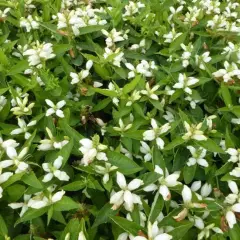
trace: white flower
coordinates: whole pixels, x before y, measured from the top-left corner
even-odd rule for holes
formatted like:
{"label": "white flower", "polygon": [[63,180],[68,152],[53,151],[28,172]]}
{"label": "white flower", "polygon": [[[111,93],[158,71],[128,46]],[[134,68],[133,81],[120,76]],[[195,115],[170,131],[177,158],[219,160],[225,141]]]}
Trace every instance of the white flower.
{"label": "white flower", "polygon": [[106,162],[105,165],[105,167],[98,165],[95,166],[95,171],[100,174],[104,175],[103,178],[103,183],[106,184],[109,180],[109,173],[117,169],[117,167],[116,166],[112,166],[111,164]]}
{"label": "white flower", "polygon": [[163,229],[159,229],[158,227],[158,223],[156,220],[152,225],[151,222],[148,222],[148,239],[147,237],[139,236],[133,238],[133,240],[151,240],[149,239],[154,240],[171,240],[172,238],[172,236],[167,233],[165,233],[164,234]]}
{"label": "white flower", "polygon": [[42,151],[46,151],[56,149],[62,149],[62,147],[66,145],[69,141],[68,140],[64,140],[59,142],[60,141],[56,141],[55,137],[52,134],[51,130],[48,128],[46,128],[47,133],[49,137],[49,139],[44,139],[40,141],[40,145],[38,145],[38,150]]}
{"label": "white flower", "polygon": [[190,42],[188,46],[187,46],[182,43],[181,46],[184,51],[181,57],[182,62],[182,66],[186,68],[189,64],[189,60],[191,56],[191,53],[193,49],[193,46]]}
{"label": "white flower", "polygon": [[233,79],[233,77],[238,77],[236,78],[240,79],[240,71],[235,63],[231,63],[231,65],[229,62],[225,61],[224,64],[225,69],[221,69],[213,73],[213,76],[216,78],[223,78],[224,82],[227,82]]}
{"label": "white flower", "polygon": [[182,33],[178,33],[176,32],[174,26],[172,29],[173,30],[168,33],[169,34],[165,34],[164,33],[163,38],[165,38],[165,41],[163,42],[170,43],[180,36],[181,34],[182,36]]}
{"label": "white flower", "polygon": [[22,149],[19,154],[17,154],[16,149],[12,147],[8,147],[6,151],[7,155],[10,159],[6,160],[0,162],[0,168],[6,168],[13,165],[16,167],[15,173],[20,173],[26,171],[29,165],[26,163],[22,161],[26,154],[27,154],[28,150],[28,148],[26,147]]}
{"label": "white flower", "polygon": [[178,215],[173,217],[178,222],[183,220],[188,215],[189,209],[194,208],[205,208],[206,206],[206,204],[202,203],[198,203],[192,202],[192,192],[190,188],[184,184],[182,192],[183,204],[183,209]]}
{"label": "white flower", "polygon": [[230,204],[234,204],[236,202],[240,202],[240,196],[238,187],[236,183],[237,182],[232,181],[228,181],[228,185],[232,193],[228,194],[228,197],[227,195],[224,202]]}
{"label": "white flower", "polygon": [[190,105],[192,109],[195,109],[197,104],[197,103],[201,102],[201,100],[197,100],[192,98],[191,96],[188,96],[184,99],[190,102]]}
{"label": "white flower", "polygon": [[187,149],[191,152],[192,156],[192,157],[188,159],[187,165],[189,166],[193,166],[193,165],[197,164],[203,167],[207,167],[209,166],[208,162],[204,158],[206,155],[207,150],[201,147],[200,147],[197,149],[192,146],[187,146]]}
{"label": "white flower", "polygon": [[7,13],[12,9],[9,8],[5,8],[4,10],[0,10],[0,18],[4,18],[3,19],[7,17]]}
{"label": "white flower", "polygon": [[147,82],[145,87],[146,89],[147,90],[143,90],[140,92],[144,95],[145,95],[154,100],[158,100],[159,99],[157,95],[156,96],[155,91],[157,91],[160,86],[158,85],[156,85],[152,88],[151,89],[148,82]]}
{"label": "white flower", "polygon": [[61,168],[62,164],[63,157],[61,156],[60,156],[52,163],[54,164],[47,163],[43,163],[42,166],[43,168],[47,173],[44,177],[42,181],[44,182],[48,182],[51,181],[54,176],[60,180],[61,181],[69,181],[70,178],[69,177],[66,173],[66,172],[58,170]]}
{"label": "white flower", "polygon": [[124,202],[124,206],[126,210],[132,212],[134,208],[134,204],[142,204],[140,197],[132,192],[132,191],[137,189],[138,188],[142,185],[143,185],[143,181],[139,179],[133,179],[127,186],[126,180],[123,174],[119,172],[117,172],[117,183],[121,189],[120,191],[113,194],[110,199],[110,204],[113,204],[113,209],[115,209],[119,208]]}
{"label": "white flower", "polygon": [[16,209],[21,208],[20,216],[21,218],[28,209],[28,201],[30,200],[31,196],[32,195],[24,194],[23,198],[24,200],[24,202],[16,203],[12,203],[7,205],[13,209]]}
{"label": "white flower", "polygon": [[172,5],[169,9],[171,13],[168,18],[168,22],[171,22],[171,20],[176,14],[177,16],[177,13],[181,12],[183,8],[183,6],[179,6],[176,10]]}
{"label": "white flower", "polygon": [[96,135],[92,138],[92,140],[85,138],[80,140],[80,144],[83,145],[78,149],[82,152],[83,156],[81,163],[86,166],[90,164],[95,158],[98,160],[103,161],[107,161],[108,159],[106,155],[103,151],[107,149],[107,146],[100,143],[99,142],[99,137],[100,136]]}
{"label": "white flower", "polygon": [[226,209],[226,214],[225,216],[227,221],[230,228],[233,228],[234,226],[237,222],[235,214],[235,212],[240,213],[240,203],[236,203],[234,204]]}
{"label": "white flower", "polygon": [[106,36],[107,36],[106,43],[108,47],[112,47],[115,42],[125,41],[123,40],[127,39],[127,35],[125,33],[124,36],[122,31],[119,31],[119,32],[114,28],[110,31],[112,32],[107,32],[106,30],[102,29],[102,33]]}
{"label": "white flower", "polygon": [[158,179],[159,184],[159,188],[156,184],[151,184],[145,187],[144,190],[145,191],[149,192],[150,191],[154,191],[157,189],[162,196],[165,201],[167,201],[171,199],[171,194],[169,188],[170,187],[174,187],[180,184],[182,184],[181,183],[177,181],[180,176],[180,172],[175,172],[171,174],[169,174],[167,169],[165,169],[165,173],[159,166],[156,165],[154,171],[162,176]]}
{"label": "white flower", "polygon": [[55,57],[55,54],[53,54],[52,44],[50,43],[45,43],[41,44],[38,42],[36,42],[36,46],[35,46],[31,49],[29,49],[23,52],[23,56],[28,56],[28,61],[30,66],[35,66],[38,68],[42,68],[42,64],[41,61],[45,61],[49,59],[51,59]]}
{"label": "white flower", "polygon": [[92,60],[88,60],[86,64],[86,69],[81,70],[81,72],[77,74],[78,73],[71,72],[70,75],[72,79],[71,84],[76,84],[80,82],[81,83],[83,79],[84,79],[89,76],[89,73],[91,72],[89,72],[93,64],[93,61]]}
{"label": "white flower", "polygon": [[32,108],[34,107],[35,103],[30,103],[27,107],[28,101],[28,96],[25,96],[23,100],[22,99],[18,97],[16,99],[16,103],[18,105],[14,107],[10,110],[12,111],[14,115],[20,116],[25,115],[31,115],[32,113]]}
{"label": "white flower", "polygon": [[191,124],[193,125],[189,125],[186,121],[184,121],[184,125],[186,130],[187,130],[187,134],[186,132],[185,134],[182,138],[185,140],[193,139],[199,141],[203,141],[207,140],[207,139],[206,135],[205,137],[203,131],[200,130],[202,126],[202,123],[196,124],[198,125]]}
{"label": "white flower", "polygon": [[113,128],[115,131],[124,132],[128,130],[132,127],[132,124],[129,124],[125,125],[120,117],[119,122],[119,127],[113,127]]}
{"label": "white flower", "polygon": [[144,4],[140,2],[136,2],[136,3],[132,1],[129,1],[129,3],[125,5],[125,11],[123,15],[123,20],[126,20],[126,17],[128,17],[132,16],[137,13],[139,12],[139,8],[144,8],[145,6]]}
{"label": "white flower", "polygon": [[10,139],[3,141],[2,137],[0,137],[0,153],[2,153],[2,151],[5,151],[9,148],[17,148],[15,147],[19,146],[19,142],[18,144],[15,140],[11,139]]}
{"label": "white flower", "polygon": [[141,98],[140,91],[134,90],[131,95],[132,96],[128,97],[128,103],[127,101],[126,106],[132,106],[133,103]]}
{"label": "white flower", "polygon": [[78,240],[87,240],[83,232],[84,231],[81,231],[78,236]]}
{"label": "white flower", "polygon": [[56,105],[51,101],[52,100],[47,99],[45,101],[50,108],[47,110],[46,115],[47,116],[51,116],[49,115],[56,114],[58,117],[63,118],[64,118],[64,114],[62,110],[61,109],[66,103],[66,101],[64,100],[59,101]]}
{"label": "white flower", "polygon": [[235,163],[240,162],[240,151],[239,149],[229,148],[225,151],[225,152],[229,154],[230,155],[230,159],[227,161]]}
{"label": "white flower", "polygon": [[39,23],[37,22],[38,20],[36,17],[35,19],[31,16],[33,15],[28,15],[28,17],[27,18],[21,17],[20,20],[20,27],[22,27],[26,28],[26,31],[29,32],[33,29],[39,29]]}
{"label": "white flower", "polygon": [[52,204],[53,204],[61,200],[65,193],[66,192],[62,190],[57,192],[53,194],[51,192],[55,190],[55,186],[50,186],[48,189],[49,193],[47,197],[45,196],[43,192],[36,193],[35,196],[28,201],[28,207],[36,209],[40,209]]}
{"label": "white flower", "polygon": [[196,22],[199,15],[201,11],[201,9],[200,9],[195,6],[193,7],[188,7],[188,11],[189,10],[185,15],[184,22],[186,24],[193,22],[192,23]]}
{"label": "white flower", "polygon": [[151,119],[151,125],[153,129],[152,130],[148,130],[143,133],[143,140],[146,140],[151,141],[155,139],[156,139],[156,142],[159,148],[162,149],[164,148],[164,141],[159,136],[167,132],[171,127],[169,124],[170,123],[167,123],[160,127],[158,127],[157,122],[153,119]]}
{"label": "white flower", "polygon": [[178,83],[176,83],[173,87],[173,88],[182,89],[187,93],[191,95],[192,94],[192,90],[190,89],[190,85],[191,86],[197,83],[198,81],[199,83],[199,80],[193,77],[188,77],[184,74],[179,74]]}
{"label": "white flower", "polygon": [[13,135],[17,135],[23,133],[24,133],[25,140],[26,139],[28,139],[31,135],[28,131],[30,127],[35,126],[37,122],[36,120],[30,121],[27,125],[26,122],[23,120],[25,119],[18,118],[18,124],[19,128],[13,130],[13,132],[12,130],[10,134]]}
{"label": "white flower", "polygon": [[235,124],[240,125],[240,118],[232,118],[231,121],[231,123]]}
{"label": "white flower", "polygon": [[170,123],[175,121],[174,116],[172,113],[173,112],[168,111],[167,110],[165,115],[163,115],[163,118],[169,122]]}
{"label": "white flower", "polygon": [[124,59],[124,54],[121,50],[121,48],[116,48],[118,49],[113,50],[107,47],[105,49],[105,53],[103,55],[104,59],[106,59],[106,61],[114,65],[114,66],[121,67],[121,63]]}
{"label": "white flower", "polygon": [[150,148],[147,143],[143,142],[145,141],[139,141],[141,142],[140,151],[141,153],[145,154],[144,157],[145,162],[150,161],[152,158],[152,152]]}
{"label": "white flower", "polygon": [[197,55],[195,56],[196,62],[196,63],[199,67],[200,69],[204,70],[206,69],[205,64],[206,63],[207,63],[211,61],[210,52],[206,52],[201,55],[202,56]]}
{"label": "white flower", "polygon": [[210,224],[207,226],[205,228],[203,224],[203,228],[199,228],[201,229],[201,231],[198,235],[198,239],[196,240],[208,239],[210,235],[210,233],[211,229],[214,233],[223,234],[223,231],[219,228],[214,226],[216,225],[213,223],[211,224]]}

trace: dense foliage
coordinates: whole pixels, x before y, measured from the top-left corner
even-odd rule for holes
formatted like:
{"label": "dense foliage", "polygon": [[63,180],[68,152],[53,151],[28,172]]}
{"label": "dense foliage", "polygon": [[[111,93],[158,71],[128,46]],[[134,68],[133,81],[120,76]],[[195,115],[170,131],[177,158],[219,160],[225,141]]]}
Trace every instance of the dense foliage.
{"label": "dense foliage", "polygon": [[183,239],[239,240],[240,197],[239,188],[240,166],[240,5],[237,0],[146,0],[136,1],[112,0],[0,0],[0,239],[23,240],[27,239],[94,240],[158,240]]}

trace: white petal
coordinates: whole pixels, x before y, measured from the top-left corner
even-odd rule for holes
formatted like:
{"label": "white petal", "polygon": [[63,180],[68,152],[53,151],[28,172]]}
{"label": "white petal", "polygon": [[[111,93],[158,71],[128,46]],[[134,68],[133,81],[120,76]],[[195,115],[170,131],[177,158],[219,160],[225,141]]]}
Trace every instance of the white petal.
{"label": "white petal", "polygon": [[56,106],[58,109],[62,108],[66,103],[66,101],[64,100],[60,101],[59,101]]}
{"label": "white petal", "polygon": [[60,169],[62,165],[63,157],[62,156],[58,156],[58,158],[54,161],[53,165],[56,169]]}
{"label": "white petal", "polygon": [[130,191],[126,190],[124,193],[124,199],[126,211],[127,210],[131,212],[133,210],[134,206],[132,193]]}
{"label": "white petal", "polygon": [[10,147],[8,147],[7,150],[7,154],[10,159],[12,159],[16,157],[17,157],[17,153],[15,149],[16,148]]}
{"label": "white petal", "polygon": [[238,194],[239,190],[238,192],[238,187],[236,183],[237,182],[232,181],[228,181],[228,185],[232,192],[232,193],[237,194]]}
{"label": "white petal", "polygon": [[45,175],[42,181],[44,182],[48,182],[52,180],[53,176],[53,174],[51,173],[49,173]]}
{"label": "white petal", "polygon": [[165,185],[161,185],[159,189],[159,193],[162,195],[164,200],[167,201],[171,199],[171,195],[169,190],[167,186]]}
{"label": "white petal", "polygon": [[166,184],[168,187],[173,187],[177,185],[178,185],[177,179],[179,178],[180,174],[180,172],[176,172],[170,175],[165,178]]}
{"label": "white petal", "polygon": [[161,149],[163,149],[165,144],[163,140],[159,137],[156,139],[157,146]]}
{"label": "white petal", "polygon": [[144,188],[143,190],[147,192],[155,191],[158,187],[156,186],[158,185],[152,184],[149,185],[145,187]]}
{"label": "white petal", "polygon": [[61,191],[60,191],[56,193],[52,196],[52,202],[54,202],[54,203],[61,200],[63,196],[65,193],[65,191],[63,190]]}
{"label": "white petal", "polygon": [[47,99],[45,101],[47,104],[48,105],[52,108],[56,106],[55,105],[51,100]]}
{"label": "white petal", "polygon": [[54,172],[54,176],[58,178],[59,180],[64,181],[69,181],[70,177],[66,174],[66,172],[58,170],[57,170],[55,171]]}
{"label": "white petal", "polygon": [[171,240],[172,238],[172,236],[166,233],[161,233],[163,234],[160,234],[153,239],[155,240]]}
{"label": "white petal", "polygon": [[212,191],[212,187],[211,184],[206,183],[202,186],[201,191],[201,195],[202,197],[206,197],[209,196]]}
{"label": "white petal", "polygon": [[238,212],[239,214],[240,210],[240,203],[236,203],[238,204],[234,204],[232,207],[232,209],[234,212]]}
{"label": "white petal", "polygon": [[233,228],[234,224],[236,224],[237,221],[236,220],[235,214],[231,211],[228,211],[226,214],[226,219],[230,228]]}
{"label": "white petal", "polygon": [[111,196],[110,200],[110,204],[113,204],[119,206],[123,203],[123,197],[124,191],[120,191],[116,193]]}
{"label": "white petal", "polygon": [[191,190],[195,192],[199,190],[201,186],[201,181],[194,181],[191,186]]}
{"label": "white petal", "polygon": [[184,185],[182,192],[182,195],[184,203],[190,203],[192,199],[192,194],[191,190],[188,186]]}
{"label": "white petal", "polygon": [[49,116],[53,114],[54,112],[55,114],[55,110],[52,108],[51,108],[47,110],[46,115],[47,116]]}
{"label": "white petal", "polygon": [[133,180],[128,184],[128,188],[130,191],[134,190],[138,188],[142,185],[143,185],[143,181],[139,179],[135,179]]}
{"label": "white petal", "polygon": [[56,112],[56,115],[61,118],[64,118],[64,114],[62,110],[58,109]]}
{"label": "white petal", "polygon": [[119,186],[121,189],[125,189],[127,187],[126,180],[123,174],[119,172],[115,173],[117,174],[117,182]]}

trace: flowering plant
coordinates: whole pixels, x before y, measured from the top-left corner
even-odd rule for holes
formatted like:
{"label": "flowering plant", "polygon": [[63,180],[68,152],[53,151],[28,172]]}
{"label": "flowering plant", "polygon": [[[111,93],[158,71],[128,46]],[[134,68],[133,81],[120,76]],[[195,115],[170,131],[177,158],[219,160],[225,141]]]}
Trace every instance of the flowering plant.
{"label": "flowering plant", "polygon": [[240,105],[240,3],[236,0],[130,0],[0,0],[0,240],[50,239],[71,240],[186,240],[190,239],[239,240],[240,232]]}

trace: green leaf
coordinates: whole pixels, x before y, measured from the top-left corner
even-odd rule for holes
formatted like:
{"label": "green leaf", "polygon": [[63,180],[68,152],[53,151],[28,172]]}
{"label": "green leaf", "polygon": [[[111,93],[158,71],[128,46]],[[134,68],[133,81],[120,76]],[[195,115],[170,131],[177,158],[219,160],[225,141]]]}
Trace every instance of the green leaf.
{"label": "green leaf", "polygon": [[171,150],[176,147],[184,143],[186,141],[181,137],[176,137],[175,139],[171,141],[168,145],[167,144],[165,148],[164,146],[164,150],[167,150],[165,151],[170,150]]}
{"label": "green leaf", "polygon": [[144,229],[141,226],[134,222],[129,221],[125,218],[116,216],[114,217],[110,217],[113,222],[115,223],[121,228],[125,231],[135,236],[137,236],[139,231]]}
{"label": "green leaf", "polygon": [[99,93],[105,96],[112,97],[117,97],[117,95],[116,91],[114,91],[106,89],[96,88],[90,87],[90,89],[91,89],[95,92]]}
{"label": "green leaf", "polygon": [[239,240],[240,232],[240,228],[238,224],[235,224],[234,227],[229,229],[229,234],[230,240]]}
{"label": "green leaf", "polygon": [[152,159],[154,167],[156,166],[154,165],[157,165],[161,167],[163,169],[165,169],[166,165],[165,167],[165,162],[162,154],[161,153],[161,152],[156,145],[153,148],[153,155]]}
{"label": "green leaf", "polygon": [[7,75],[10,75],[8,76],[13,75],[19,73],[20,73],[30,67],[29,66],[29,65],[27,61],[25,60],[21,60],[23,61],[19,61],[17,64],[10,68],[10,70],[9,70]]}
{"label": "green leaf", "polygon": [[72,50],[72,45],[70,44],[56,44],[55,46],[54,44],[53,50],[54,54],[59,55],[65,52],[70,50],[71,48]]}
{"label": "green leaf", "polygon": [[42,184],[38,179],[33,171],[32,171],[28,173],[25,173],[23,177],[22,176],[22,181],[26,184],[35,188],[41,189],[43,188]]}
{"label": "green leaf", "polygon": [[101,31],[102,29],[107,28],[107,25],[97,25],[93,26],[89,26],[80,28],[80,34],[78,35],[82,35],[95,32],[97,31]]}
{"label": "green leaf", "polygon": [[138,75],[129,83],[124,85],[126,86],[123,87],[123,93],[126,94],[134,90],[138,84],[141,78],[141,77],[142,76]]}
{"label": "green leaf", "polygon": [[108,160],[112,165],[117,166],[119,171],[126,175],[129,175],[140,171],[142,168],[132,160],[120,153],[115,152],[111,151],[108,151],[107,154]]}
{"label": "green leaf", "polygon": [[162,211],[162,210],[164,206],[164,201],[162,197],[159,193],[160,192],[157,192],[154,198],[154,200],[151,206],[151,210],[149,215],[148,220],[149,221],[152,223],[154,223],[157,218]]}
{"label": "green leaf", "polygon": [[114,210],[113,211],[112,206],[110,203],[106,203],[108,204],[105,204],[97,214],[95,221],[92,227],[94,228],[104,223],[107,223],[110,219],[110,217],[112,217],[116,215],[118,211],[119,210]]}
{"label": "green leaf", "polygon": [[197,144],[211,152],[215,152],[225,154],[224,150],[214,141],[212,139],[208,138],[207,140],[203,141],[196,141]]}
{"label": "green leaf", "polygon": [[109,102],[110,104],[112,100],[110,99],[112,98],[106,98],[102,100],[93,107],[92,112],[96,112],[101,110],[105,108],[109,105]]}
{"label": "green leaf", "polygon": [[8,236],[8,229],[4,220],[2,216],[0,214],[0,234],[3,236]]}
{"label": "green leaf", "polygon": [[37,209],[31,209],[33,208],[28,209],[26,213],[20,218],[16,221],[15,226],[19,224],[20,223],[28,221],[36,218],[43,215],[45,213],[46,213],[49,207],[43,207],[45,208]]}
{"label": "green leaf", "polygon": [[63,186],[62,189],[66,191],[78,191],[82,189],[86,186],[86,182],[83,180],[81,181],[75,181]]}
{"label": "green leaf", "polygon": [[76,202],[69,197],[65,196],[63,196],[61,200],[55,203],[54,204],[54,211],[68,211],[74,209],[78,209],[80,208],[80,204]]}
{"label": "green leaf", "polygon": [[172,52],[177,50],[181,48],[181,43],[185,43],[184,42],[186,38],[188,33],[186,32],[182,34],[173,41],[170,45],[170,51]]}
{"label": "green leaf", "polygon": [[187,184],[191,183],[194,178],[197,166],[197,164],[196,164],[192,166],[185,166],[183,170],[183,175],[185,183]]}
{"label": "green leaf", "polygon": [[22,196],[23,195],[25,190],[25,186],[19,184],[15,184],[10,186],[6,189],[7,195],[7,200],[10,202],[15,202],[19,200]]}
{"label": "green leaf", "polygon": [[169,233],[173,238],[173,240],[178,240],[182,238],[189,230],[193,225],[193,223],[188,221],[185,225],[185,223],[180,225],[180,226],[175,227],[174,230],[173,230],[170,232]]}
{"label": "green leaf", "polygon": [[[81,154],[79,150],[79,142],[83,137],[80,133],[71,127],[65,122],[67,121],[61,120],[60,119],[59,124],[60,126],[63,130],[67,136],[71,136],[71,138],[73,141],[73,153],[77,155],[80,155]],[[69,148],[71,145],[70,143],[70,145]]]}
{"label": "green leaf", "polygon": [[215,176],[221,175],[231,171],[233,166],[233,163],[231,162],[226,162],[225,164],[221,166],[221,168],[217,169],[216,173],[215,171]]}
{"label": "green leaf", "polygon": [[230,92],[227,86],[227,84],[226,86],[223,82],[221,85],[221,92],[225,105],[230,108],[232,105],[232,100]]}
{"label": "green leaf", "polygon": [[155,182],[159,179],[161,175],[157,174],[159,173],[153,172],[149,172],[147,173],[146,173],[142,175],[139,176],[139,179],[143,180],[144,185],[140,187],[142,188],[151,184]]}

